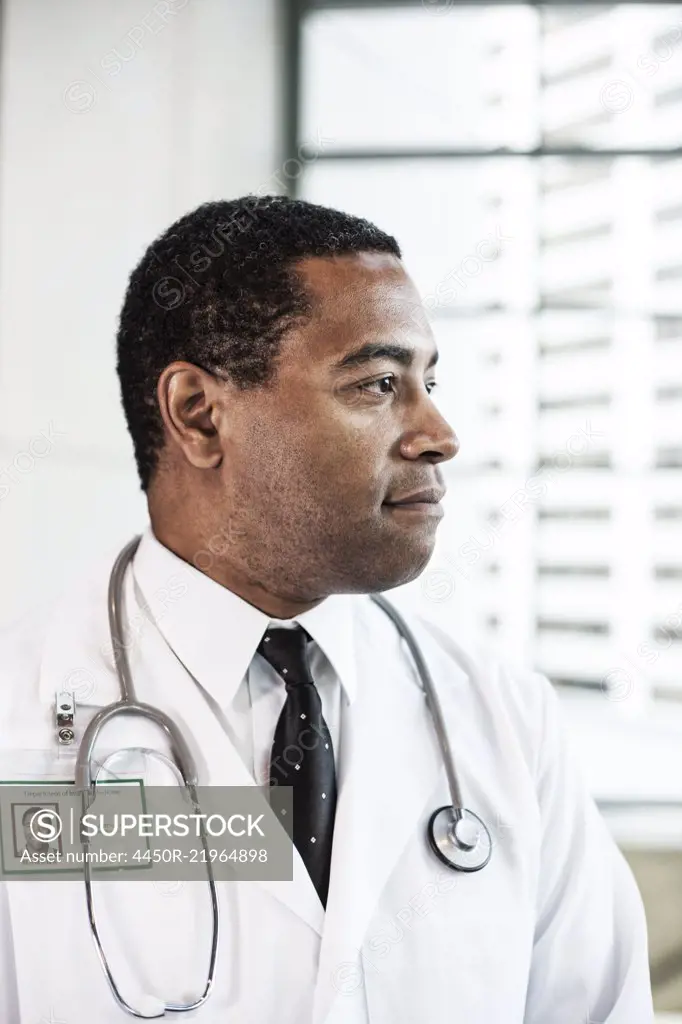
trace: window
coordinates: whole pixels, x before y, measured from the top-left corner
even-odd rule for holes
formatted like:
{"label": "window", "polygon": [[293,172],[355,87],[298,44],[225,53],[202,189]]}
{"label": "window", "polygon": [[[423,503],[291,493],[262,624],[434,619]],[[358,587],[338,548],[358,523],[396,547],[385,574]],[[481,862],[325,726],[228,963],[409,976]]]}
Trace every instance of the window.
{"label": "window", "polygon": [[[637,690],[665,717],[670,701],[682,702],[682,413],[682,3],[384,3],[374,6],[351,0],[309,0],[302,21],[297,125],[290,148],[312,143],[314,153],[294,187],[302,197],[367,217],[398,238],[408,270],[424,298],[440,353],[438,372],[445,412],[460,437],[460,453],[443,468],[454,498],[453,513],[442,521],[433,566],[451,572],[457,583],[447,601],[432,609],[474,642],[500,645],[519,662],[530,661],[568,695],[603,709],[614,667],[635,679]],[[644,864],[638,877],[646,902],[650,888],[652,975],[660,1009],[682,1011],[680,922],[656,931],[662,883]],[[671,893],[682,881],[679,858],[665,867]]]}
{"label": "window", "polygon": [[[425,300],[441,355],[441,378],[450,371],[448,416],[460,435],[461,453],[445,470],[454,483],[462,475],[474,508],[483,494],[504,499],[531,479],[542,496],[520,499],[519,524],[499,530],[500,566],[528,564],[524,593],[553,576],[534,567],[561,564],[569,551],[577,570],[560,578],[588,600],[594,586],[619,586],[628,552],[609,543],[625,521],[652,523],[643,588],[629,587],[605,600],[606,630],[578,635],[572,626],[540,629],[539,623],[562,621],[543,607],[547,588],[537,590],[536,617],[528,616],[524,637],[511,607],[484,605],[498,596],[486,590],[481,609],[463,599],[458,612],[474,634],[495,614],[503,641],[535,653],[536,667],[554,679],[566,659],[570,635],[581,636],[565,678],[600,679],[600,669],[618,654],[613,642],[638,622],[642,642],[651,635],[646,586],[657,586],[655,523],[675,534],[669,540],[682,549],[682,523],[654,518],[649,505],[661,489],[682,485],[679,404],[682,381],[682,196],[682,112],[672,113],[682,96],[671,54],[682,59],[681,4],[452,4],[441,18],[421,4],[335,6],[326,0],[302,19],[297,143],[326,138],[296,184],[303,197],[365,215],[398,237],[406,263]],[[633,436],[632,409],[652,422],[652,437]],[[636,515],[622,481],[639,476]],[[579,569],[597,564],[607,570],[603,577]],[[449,554],[461,548],[454,525]],[[654,692],[658,666],[646,679]],[[592,558],[602,541],[606,560]],[[628,361],[636,351],[639,371]]]}
{"label": "window", "polygon": [[544,78],[545,85],[554,85],[566,83],[574,79],[580,79],[591,73],[597,72],[601,72],[611,67],[612,63],[612,59],[611,54],[601,54],[586,61],[582,61],[562,70],[550,70],[545,73]]}
{"label": "window", "polygon": [[682,86],[676,86],[672,88],[656,94],[654,101],[655,107],[661,107],[673,105],[679,106],[682,101]]}

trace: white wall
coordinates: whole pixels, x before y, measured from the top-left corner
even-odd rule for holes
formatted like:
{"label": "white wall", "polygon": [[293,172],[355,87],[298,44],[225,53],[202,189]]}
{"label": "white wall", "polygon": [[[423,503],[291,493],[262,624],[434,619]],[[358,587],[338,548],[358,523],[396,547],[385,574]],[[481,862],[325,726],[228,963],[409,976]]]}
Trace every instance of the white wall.
{"label": "white wall", "polygon": [[138,484],[115,376],[115,329],[128,274],[148,243],[178,216],[207,199],[234,197],[250,191],[277,192],[281,159],[280,119],[282,54],[275,0],[116,0],[115,5],[78,0],[4,0],[0,86],[0,626],[16,619],[31,605],[50,596],[97,553],[113,548],[146,522],[146,505]]}

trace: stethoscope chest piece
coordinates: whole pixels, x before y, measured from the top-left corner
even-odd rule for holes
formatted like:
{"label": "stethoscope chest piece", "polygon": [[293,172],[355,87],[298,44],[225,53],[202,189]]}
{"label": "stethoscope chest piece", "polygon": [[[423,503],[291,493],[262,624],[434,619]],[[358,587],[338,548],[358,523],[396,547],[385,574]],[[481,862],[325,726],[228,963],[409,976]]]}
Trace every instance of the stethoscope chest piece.
{"label": "stethoscope chest piece", "polygon": [[436,856],[451,869],[474,873],[484,867],[490,859],[492,851],[492,841],[490,833],[484,822],[474,813],[464,808],[454,818],[452,806],[446,805],[433,812],[430,818],[427,832],[430,845]]}

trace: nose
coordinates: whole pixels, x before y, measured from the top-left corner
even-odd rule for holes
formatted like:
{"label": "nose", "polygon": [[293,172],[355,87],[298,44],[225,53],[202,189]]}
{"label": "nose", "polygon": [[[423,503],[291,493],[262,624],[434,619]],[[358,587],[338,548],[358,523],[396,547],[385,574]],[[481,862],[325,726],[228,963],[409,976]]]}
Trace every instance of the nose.
{"label": "nose", "polygon": [[424,400],[419,402],[415,412],[415,419],[418,423],[404,432],[400,442],[400,451],[404,458],[414,460],[422,458],[434,463],[445,462],[455,457],[459,451],[460,443],[456,433],[428,396],[424,394]]}

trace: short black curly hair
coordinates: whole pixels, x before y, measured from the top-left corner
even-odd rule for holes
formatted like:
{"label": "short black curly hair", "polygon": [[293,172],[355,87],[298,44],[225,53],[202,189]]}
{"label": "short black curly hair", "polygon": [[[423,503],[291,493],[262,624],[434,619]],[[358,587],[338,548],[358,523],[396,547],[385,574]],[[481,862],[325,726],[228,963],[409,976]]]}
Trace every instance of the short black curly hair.
{"label": "short black curly hair", "polygon": [[121,313],[117,336],[117,367],[124,411],[132,440],[142,491],[148,492],[164,442],[163,425],[156,396],[156,385],[163,369],[174,360],[185,360],[213,373],[225,376],[241,388],[259,387],[271,381],[280,341],[286,330],[311,313],[311,304],[293,264],[306,257],[371,251],[402,255],[397,241],[367,220],[298,199],[275,195],[248,195],[234,200],[207,202],[178,220],[151,244],[131,274]]}

